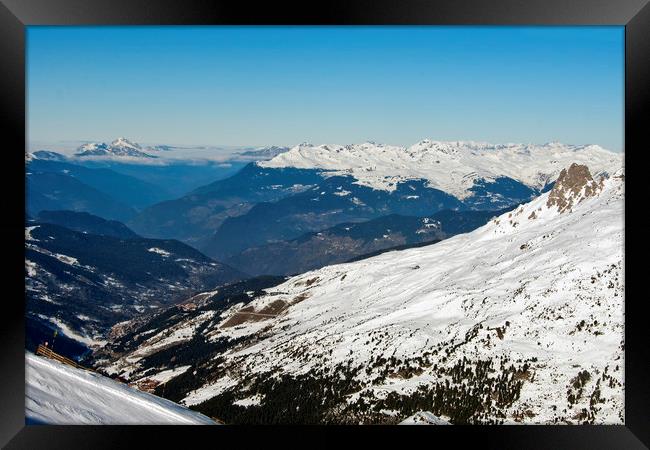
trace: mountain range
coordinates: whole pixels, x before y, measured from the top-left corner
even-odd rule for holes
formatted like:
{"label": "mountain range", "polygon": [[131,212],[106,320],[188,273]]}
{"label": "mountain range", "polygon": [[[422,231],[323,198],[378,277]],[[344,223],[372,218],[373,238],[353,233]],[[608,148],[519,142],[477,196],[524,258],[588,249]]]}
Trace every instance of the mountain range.
{"label": "mountain range", "polygon": [[26,155],[26,347],[32,351],[41,342],[55,338],[55,348],[109,376],[123,379],[207,415],[237,424],[352,423],[384,424],[623,423],[623,225],[624,179],[621,156],[594,145],[493,144],[468,141],[421,141],[407,148],[373,143],[243,149],[224,165],[169,160],[175,146],[144,147],[122,138],[110,143],[86,144],[72,158],[45,149]]}
{"label": "mountain range", "polygon": [[356,262],[331,265],[256,289],[242,285],[237,292],[207,292],[189,299],[186,307],[174,306],[142,320],[100,351],[103,372],[141,381],[183,367],[183,372],[164,383],[167,396],[207,415],[217,414],[229,423],[398,423],[406,419],[430,415],[452,424],[475,423],[623,423],[623,229],[624,177],[621,169],[593,178],[586,165],[572,164],[559,172],[553,189],[493,219],[476,230],[418,248],[389,252]]}
{"label": "mountain range", "polygon": [[500,179],[508,179],[517,181],[532,189],[541,190],[558,176],[561,170],[574,162],[589,164],[595,174],[609,173],[621,166],[621,156],[596,145],[568,145],[560,143],[548,143],[543,145],[521,144],[494,144],[470,141],[434,141],[425,139],[409,147],[390,146],[371,142],[343,146],[339,145],[315,145],[304,143],[268,161],[259,162],[260,167],[273,168],[292,167],[304,169],[321,169],[324,176],[345,175],[351,176],[359,184],[380,190],[391,191],[395,189],[399,181],[418,179],[426,180],[428,186],[438,189],[464,201],[477,195],[475,187],[479,180],[488,185]]}
{"label": "mountain range", "polygon": [[162,165],[151,165],[115,160],[86,160],[82,158],[70,158],[55,152],[40,150],[28,155],[26,163],[26,207],[29,215],[35,215],[42,210],[69,210],[84,211],[107,218],[125,221],[136,215],[138,211],[151,205],[180,196],[198,187],[235,173],[242,167],[243,163],[221,164],[196,164],[184,161],[172,162]]}
{"label": "mountain range", "polygon": [[198,189],[179,199],[160,203],[145,209],[128,223],[135,231],[151,237],[180,239],[216,258],[228,258],[249,248],[297,238],[305,233],[314,232],[345,222],[360,222],[391,214],[427,216],[446,209],[459,210],[500,210],[524,202],[549,189],[563,165],[575,161],[588,161],[596,174],[612,173],[621,163],[620,156],[596,146],[573,146],[555,143],[539,146],[516,144],[498,145],[469,142],[436,142],[426,140],[408,148],[369,143],[345,146],[301,144],[268,160],[251,163],[235,175]]}
{"label": "mountain range", "polygon": [[[111,327],[117,323],[180,300],[193,293],[245,278],[246,274],[214,261],[192,248],[178,241],[146,239],[138,236],[122,224],[75,212],[50,212],[39,215],[39,220],[28,222],[25,229],[26,313],[28,325],[28,343],[36,344],[47,328],[57,328],[68,338],[87,347],[103,344]],[[45,221],[63,223],[75,230]],[[29,336],[31,330],[35,336]]]}
{"label": "mountain range", "polygon": [[311,232],[294,239],[266,244],[260,247],[251,247],[224,260],[229,265],[252,275],[289,275],[301,273],[328,265],[335,264],[381,252],[386,250],[433,243],[460,233],[466,233],[485,224],[492,218],[506,211],[464,211],[444,210],[427,217],[404,216],[393,214],[362,222],[342,223],[317,232]]}
{"label": "mountain range", "polygon": [[197,243],[210,237],[219,226],[229,217],[241,215],[251,209],[256,203],[275,200],[309,189],[322,179],[316,172],[289,168],[283,169],[266,170],[253,163],[249,163],[237,173],[225,179],[219,180],[199,188],[178,199],[165,201],[148,207],[127,223],[136,232],[152,237],[173,237],[201,248]]}
{"label": "mountain range", "polygon": [[[111,169],[99,167],[93,168],[67,161],[39,158],[30,161],[27,166],[27,188],[48,198],[51,205],[45,209],[74,210],[85,211],[106,217],[124,220],[135,214],[136,210],[161,201],[169,197],[170,193],[161,187],[135,177],[117,172]],[[128,209],[123,211],[117,216],[101,212],[107,202],[112,203],[117,203]],[[111,200],[96,201],[90,198],[83,205],[75,206],[75,201],[82,199],[86,192],[98,192],[104,197]],[[27,195],[28,206],[33,200],[32,195]],[[34,204],[29,210],[38,211],[38,206]]]}
{"label": "mountain range", "polygon": [[121,222],[113,220],[107,220],[97,216],[84,212],[60,210],[61,211],[41,211],[36,218],[36,222],[53,224],[68,228],[70,230],[94,235],[109,236],[122,239],[135,239],[140,237]]}
{"label": "mountain range", "polygon": [[40,212],[46,210],[70,210],[87,212],[107,218],[119,220],[126,220],[136,214],[136,209],[118,200],[114,197],[83,182],[78,178],[67,173],[34,170],[26,173],[26,213],[31,216],[36,216]]}

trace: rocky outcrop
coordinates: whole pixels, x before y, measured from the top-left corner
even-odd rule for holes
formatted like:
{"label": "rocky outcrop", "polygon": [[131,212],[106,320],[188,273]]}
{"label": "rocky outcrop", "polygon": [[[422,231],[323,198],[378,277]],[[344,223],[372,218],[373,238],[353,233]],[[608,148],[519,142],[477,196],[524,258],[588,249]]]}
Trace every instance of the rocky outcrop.
{"label": "rocky outcrop", "polygon": [[574,163],[567,169],[563,169],[560,174],[553,188],[549,194],[547,205],[549,208],[557,206],[559,212],[571,211],[572,207],[585,199],[598,194],[602,188],[604,179],[602,177],[598,183],[594,180],[587,166]]}

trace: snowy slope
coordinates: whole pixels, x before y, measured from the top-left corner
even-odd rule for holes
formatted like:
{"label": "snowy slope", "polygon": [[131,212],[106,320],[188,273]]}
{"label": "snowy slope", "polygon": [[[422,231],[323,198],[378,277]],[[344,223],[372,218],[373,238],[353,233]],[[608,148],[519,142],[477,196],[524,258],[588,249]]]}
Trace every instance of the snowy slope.
{"label": "snowy slope", "polygon": [[521,144],[491,144],[482,142],[462,141],[445,142],[425,140],[406,148],[369,142],[345,146],[300,144],[268,161],[258,162],[258,166],[270,168],[292,167],[306,169],[319,169],[330,171],[332,175],[349,175],[355,178],[359,184],[382,190],[394,190],[397,182],[409,179],[427,179],[431,187],[439,189],[462,200],[470,195],[470,189],[479,178],[492,181],[499,177],[507,177],[520,181],[533,188],[540,189],[559,175],[560,170],[575,162],[588,165],[594,174],[601,172],[613,173],[621,167],[622,161],[621,155],[606,150],[596,145],[567,145],[559,143],[548,143],[543,145]]}
{"label": "snowy slope", "polygon": [[67,366],[52,360],[26,353],[26,416],[28,423],[65,424],[183,424],[216,424],[210,418],[165,399],[135,389],[95,373]]}
{"label": "snowy slope", "polygon": [[[253,423],[269,417],[278,422],[397,423],[419,411],[427,411],[452,423],[623,423],[623,411],[623,179],[622,170],[605,180],[593,180],[584,166],[575,166],[561,174],[553,190],[473,231],[427,247],[387,253],[357,262],[330,266],[295,277],[211,318],[199,308],[193,318],[177,324],[182,328],[202,319],[202,335],[215,344],[212,357],[198,362],[185,359],[182,364],[195,364],[203,378],[192,390],[185,391],[183,403],[233,422]],[[142,356],[156,350],[145,342],[131,355],[127,354],[111,364],[111,371],[135,376],[154,375],[157,368],[140,366]],[[255,405],[238,406],[251,398],[259,399]],[[203,354],[212,347],[204,343]]]}

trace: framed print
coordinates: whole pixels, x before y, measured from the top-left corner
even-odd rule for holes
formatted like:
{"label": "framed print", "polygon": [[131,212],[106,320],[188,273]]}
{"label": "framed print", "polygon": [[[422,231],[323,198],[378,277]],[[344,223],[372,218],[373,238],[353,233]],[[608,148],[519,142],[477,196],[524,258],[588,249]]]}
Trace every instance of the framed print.
{"label": "framed print", "polygon": [[283,442],[285,436],[340,433],[404,442],[412,436],[494,448],[648,448],[647,352],[643,298],[634,291],[643,263],[630,262],[637,245],[626,246],[631,226],[645,222],[625,219],[644,207],[637,198],[645,136],[642,115],[648,104],[649,8],[646,1],[602,2],[326,2],[311,7],[268,4],[255,7],[227,2],[2,1],[2,27],[5,195],[6,287],[3,368],[2,444],[8,448],[119,447],[143,439],[147,447],[199,441]]}

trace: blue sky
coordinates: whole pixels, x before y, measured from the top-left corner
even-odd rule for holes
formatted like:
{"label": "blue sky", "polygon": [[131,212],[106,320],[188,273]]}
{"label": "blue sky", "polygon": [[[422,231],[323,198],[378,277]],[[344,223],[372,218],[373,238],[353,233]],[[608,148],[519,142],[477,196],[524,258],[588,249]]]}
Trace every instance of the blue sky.
{"label": "blue sky", "polygon": [[227,145],[294,145],[302,141],[345,144],[370,140],[389,144],[410,145],[422,139],[541,143],[552,141],[578,144],[595,143],[615,151],[623,150],[624,100],[624,27],[29,27],[27,34],[28,132],[31,141],[108,140],[121,136],[148,143]]}

